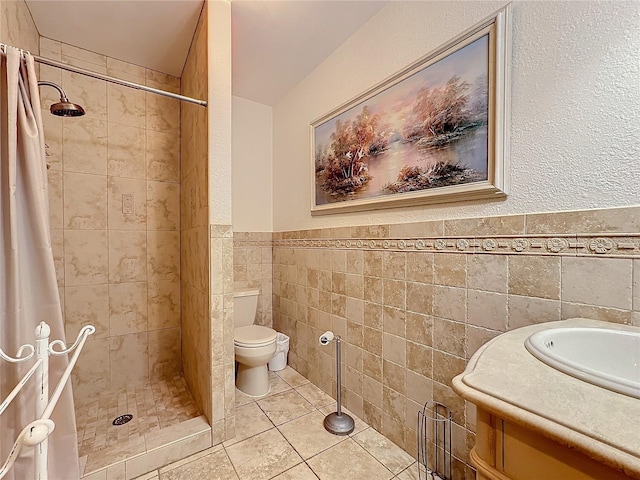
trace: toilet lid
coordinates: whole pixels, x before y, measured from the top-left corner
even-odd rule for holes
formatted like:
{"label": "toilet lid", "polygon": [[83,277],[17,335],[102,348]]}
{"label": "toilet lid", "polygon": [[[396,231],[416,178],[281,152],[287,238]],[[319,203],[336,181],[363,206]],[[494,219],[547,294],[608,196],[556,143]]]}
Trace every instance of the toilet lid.
{"label": "toilet lid", "polygon": [[260,346],[271,343],[277,338],[277,331],[267,327],[256,325],[251,325],[249,326],[239,327],[234,330],[234,341],[236,345],[253,346]]}

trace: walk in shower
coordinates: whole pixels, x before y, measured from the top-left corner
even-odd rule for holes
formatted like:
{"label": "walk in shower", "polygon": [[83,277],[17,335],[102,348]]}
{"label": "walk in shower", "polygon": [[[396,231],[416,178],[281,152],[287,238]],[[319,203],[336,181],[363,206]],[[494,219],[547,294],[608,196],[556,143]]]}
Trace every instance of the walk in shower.
{"label": "walk in shower", "polygon": [[[9,24],[1,39],[38,52],[40,91],[45,135],[51,233],[58,287],[67,339],[75,338],[82,326],[92,324],[97,330],[87,343],[72,375],[81,476],[108,469],[118,475],[126,470],[127,479],[212,445],[211,373],[206,360],[209,342],[203,350],[199,336],[209,338],[207,242],[193,244],[191,230],[200,226],[194,217],[203,218],[208,239],[206,100],[207,96],[207,41],[206,8],[200,18],[182,78],[161,73],[37,35],[38,48],[24,43],[21,28],[30,21],[24,1],[2,6],[6,17],[20,20]],[[181,94],[197,97],[192,103],[181,103]],[[190,440],[184,445],[175,442],[186,437]],[[156,93],[171,92],[169,98]]]}

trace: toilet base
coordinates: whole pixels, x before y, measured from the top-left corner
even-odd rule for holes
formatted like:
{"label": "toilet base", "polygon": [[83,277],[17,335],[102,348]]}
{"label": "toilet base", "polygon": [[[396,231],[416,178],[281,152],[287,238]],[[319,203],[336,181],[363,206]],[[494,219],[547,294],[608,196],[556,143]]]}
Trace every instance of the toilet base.
{"label": "toilet base", "polygon": [[267,366],[266,364],[252,367],[238,363],[237,365],[236,388],[246,395],[253,397],[261,397],[269,393],[270,389]]}

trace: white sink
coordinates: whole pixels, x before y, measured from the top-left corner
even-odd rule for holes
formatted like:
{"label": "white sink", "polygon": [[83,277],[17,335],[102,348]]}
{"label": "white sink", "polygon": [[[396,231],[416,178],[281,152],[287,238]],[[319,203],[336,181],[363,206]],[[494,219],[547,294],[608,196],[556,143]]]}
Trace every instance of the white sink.
{"label": "white sink", "polygon": [[640,331],[634,331],[594,328],[569,327],[543,330],[533,334],[526,339],[525,346],[530,353],[543,362],[558,370],[582,380],[604,388],[640,399]]}

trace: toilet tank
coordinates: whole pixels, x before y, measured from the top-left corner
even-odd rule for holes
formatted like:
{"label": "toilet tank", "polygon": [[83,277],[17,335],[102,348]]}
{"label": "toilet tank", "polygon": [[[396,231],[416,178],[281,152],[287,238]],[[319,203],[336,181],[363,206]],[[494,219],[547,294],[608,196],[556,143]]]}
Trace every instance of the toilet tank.
{"label": "toilet tank", "polygon": [[246,326],[253,325],[256,317],[258,298],[260,293],[259,289],[234,290],[234,324],[235,328]]}

